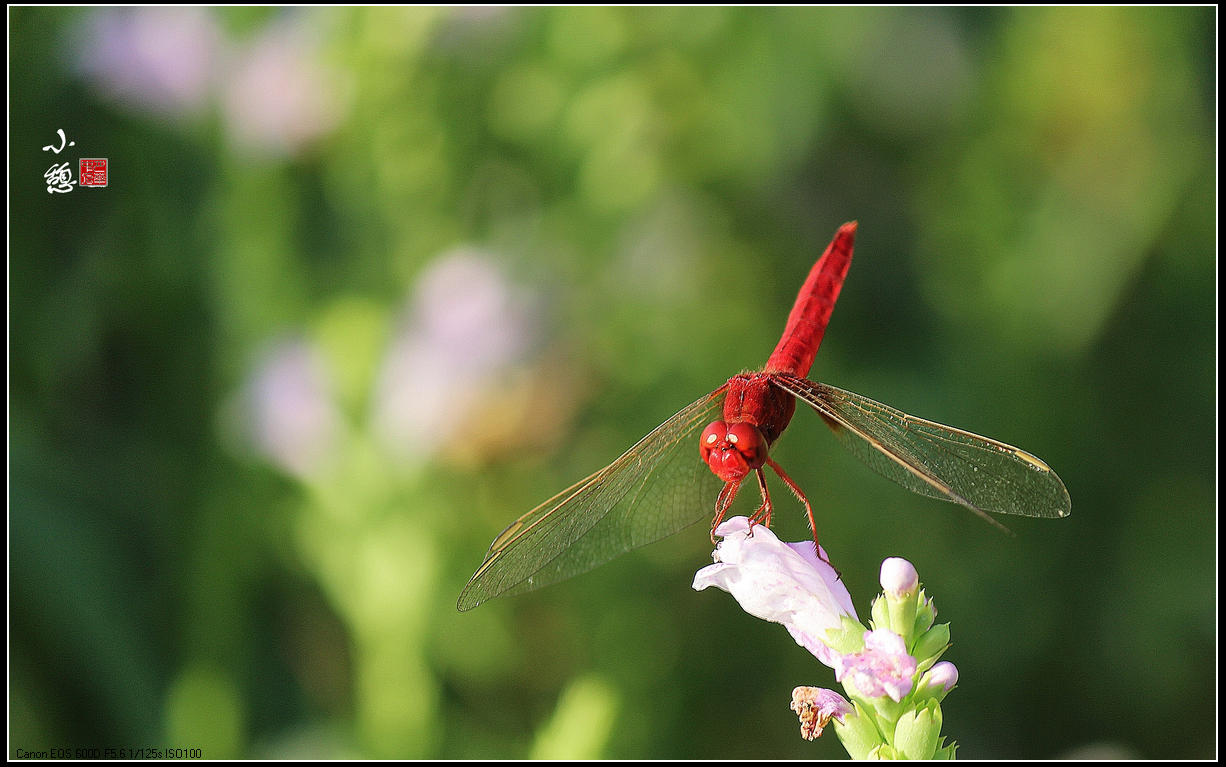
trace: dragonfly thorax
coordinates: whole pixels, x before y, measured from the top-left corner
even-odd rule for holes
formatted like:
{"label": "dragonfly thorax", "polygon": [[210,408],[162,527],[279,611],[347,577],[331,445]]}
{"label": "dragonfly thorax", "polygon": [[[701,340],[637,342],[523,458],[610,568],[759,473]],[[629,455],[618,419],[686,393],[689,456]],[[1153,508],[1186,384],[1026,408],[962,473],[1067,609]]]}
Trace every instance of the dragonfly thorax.
{"label": "dragonfly thorax", "polygon": [[767,443],[760,430],[752,424],[745,422],[728,423],[718,420],[708,425],[703,431],[700,441],[700,455],[717,477],[726,482],[738,482],[752,471],[764,465],[768,457]]}

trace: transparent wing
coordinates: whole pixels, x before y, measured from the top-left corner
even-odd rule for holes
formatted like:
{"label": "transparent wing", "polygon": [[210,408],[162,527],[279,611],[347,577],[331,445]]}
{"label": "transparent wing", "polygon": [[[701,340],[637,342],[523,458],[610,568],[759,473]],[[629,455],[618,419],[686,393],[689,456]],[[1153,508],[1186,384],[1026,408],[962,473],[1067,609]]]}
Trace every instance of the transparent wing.
{"label": "transparent wing", "polygon": [[1068,516],[1072,503],[1063,482],[1043,461],[1025,451],[997,441],[912,416],[862,396],[827,385],[792,376],[778,375],[773,379],[777,385],[813,407],[850,452],[873,469],[916,493],[965,505],[999,527],[984,511],[1044,518]]}
{"label": "transparent wing", "polygon": [[697,436],[709,422],[721,416],[725,385],[678,412],[605,468],[560,493],[519,518],[494,540],[484,561],[459,596],[458,609],[463,612],[495,596],[520,594],[586,572],[624,553],[663,538],[713,514],[715,499],[723,484],[700,458]]}

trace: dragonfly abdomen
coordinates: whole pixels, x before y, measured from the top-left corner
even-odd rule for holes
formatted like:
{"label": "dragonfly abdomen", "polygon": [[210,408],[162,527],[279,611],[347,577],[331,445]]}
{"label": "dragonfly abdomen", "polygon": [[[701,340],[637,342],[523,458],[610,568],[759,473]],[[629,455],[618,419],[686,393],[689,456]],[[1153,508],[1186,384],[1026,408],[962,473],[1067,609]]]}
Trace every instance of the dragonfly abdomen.
{"label": "dragonfly abdomen", "polygon": [[781,339],[765,367],[766,373],[782,373],[804,378],[811,368],[849,267],[853,251],[856,222],[849,222],[840,228],[822,256],[814,265],[800,291],[790,313]]}

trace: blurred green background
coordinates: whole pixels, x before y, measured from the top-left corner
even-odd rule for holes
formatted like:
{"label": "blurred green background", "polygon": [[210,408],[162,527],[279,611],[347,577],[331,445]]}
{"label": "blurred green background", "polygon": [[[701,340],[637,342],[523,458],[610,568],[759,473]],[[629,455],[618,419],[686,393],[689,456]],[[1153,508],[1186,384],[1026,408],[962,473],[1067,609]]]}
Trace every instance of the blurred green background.
{"label": "blurred green background", "polygon": [[[794,685],[833,686],[833,676],[781,629],[743,614],[728,594],[689,588],[711,551],[703,524],[557,586],[457,613],[454,602],[496,533],[527,509],[608,462],[681,407],[769,356],[803,277],[841,223],[859,220],[855,261],[811,376],[910,412],[1019,445],[1045,459],[1067,483],[1074,511],[1068,520],[1007,519],[1013,539],[954,506],[912,495],[855,462],[805,409],[773,453],[813,499],[821,536],[865,619],[883,557],[910,558],[951,627],[961,687],[945,701],[945,732],[968,758],[1042,758],[1086,754],[1173,758],[1215,755],[1215,9],[668,9],[591,7],[535,9],[10,9],[10,749],[183,747],[214,757],[442,757],[839,758],[834,736],[806,743],[788,706]],[[109,159],[109,186],[48,193],[46,168],[84,156]],[[775,518],[783,539],[804,540],[803,513],[784,500]],[[76,145],[53,155],[58,128]]]}

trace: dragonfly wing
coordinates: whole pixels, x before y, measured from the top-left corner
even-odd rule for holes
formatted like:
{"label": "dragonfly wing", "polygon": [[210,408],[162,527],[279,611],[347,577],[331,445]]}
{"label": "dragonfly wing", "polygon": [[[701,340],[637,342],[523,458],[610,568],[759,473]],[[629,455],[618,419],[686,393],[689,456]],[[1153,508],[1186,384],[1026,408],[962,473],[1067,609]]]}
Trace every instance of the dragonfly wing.
{"label": "dragonfly wing", "polygon": [[851,392],[793,376],[774,376],[775,384],[812,406],[851,453],[880,473],[917,493],[965,505],[1000,526],[982,511],[1048,518],[1068,516],[1072,504],[1063,482],[1044,462],[1027,452],[1001,442],[905,414],[900,411]]}
{"label": "dragonfly wing", "polygon": [[707,424],[721,416],[725,387],[721,387],[675,414],[608,466],[563,491],[522,516],[495,539],[483,563],[461,593],[457,607],[464,612],[493,597],[523,593],[586,572],[622,554],[672,534],[712,514],[715,500],[723,484],[700,458],[696,437]]}

